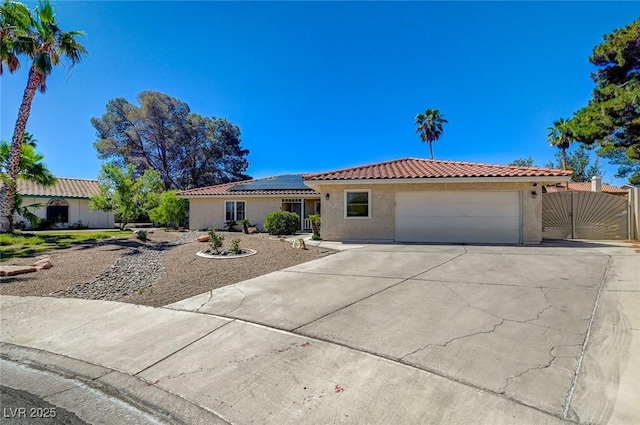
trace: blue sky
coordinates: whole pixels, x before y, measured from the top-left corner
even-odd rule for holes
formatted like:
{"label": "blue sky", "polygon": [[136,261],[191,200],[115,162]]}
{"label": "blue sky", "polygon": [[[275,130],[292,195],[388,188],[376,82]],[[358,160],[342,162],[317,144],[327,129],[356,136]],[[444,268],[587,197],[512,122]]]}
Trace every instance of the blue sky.
{"label": "blue sky", "polygon": [[[428,157],[428,149],[415,132],[414,116],[428,108],[439,108],[449,121],[440,140],[434,143],[435,158],[505,164],[519,157],[531,156],[542,166],[556,153],[546,142],[546,128],[559,118],[567,118],[588,102],[593,87],[589,55],[602,36],[639,18],[640,6],[635,2],[186,2],[53,1],[63,30],[80,29],[88,33],[82,42],[91,53],[70,72],[59,67],[49,79],[47,94],[36,94],[27,130],[35,134],[48,167],[59,177],[97,178],[101,164],[93,147],[95,132],[89,118],[103,115],[108,100],[122,96],[133,103],[141,90],[157,90],[187,102],[194,113],[227,118],[241,128],[243,146],[251,151],[249,174],[256,177],[292,172],[314,172],[404,157]],[[21,71],[0,77],[1,137],[10,141],[29,66],[26,61]],[[607,168],[604,180],[621,184],[613,178],[614,168]]]}

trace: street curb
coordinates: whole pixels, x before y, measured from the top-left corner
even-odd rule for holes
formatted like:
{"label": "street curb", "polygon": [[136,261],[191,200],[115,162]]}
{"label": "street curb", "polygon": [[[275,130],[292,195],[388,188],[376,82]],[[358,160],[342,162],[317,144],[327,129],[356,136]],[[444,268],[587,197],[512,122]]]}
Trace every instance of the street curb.
{"label": "street curb", "polygon": [[78,380],[97,390],[133,406],[170,424],[181,425],[231,425],[216,414],[197,405],[179,396],[175,395],[139,378],[111,369],[54,353],[4,342],[0,342],[0,358],[36,369],[50,372],[66,378]]}

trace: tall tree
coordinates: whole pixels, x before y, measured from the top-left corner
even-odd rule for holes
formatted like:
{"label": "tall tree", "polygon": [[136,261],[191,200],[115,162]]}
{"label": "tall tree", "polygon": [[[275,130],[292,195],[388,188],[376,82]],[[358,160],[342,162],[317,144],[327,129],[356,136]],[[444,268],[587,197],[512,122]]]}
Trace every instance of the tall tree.
{"label": "tall tree", "polygon": [[561,165],[563,170],[567,170],[567,160],[566,153],[573,141],[575,141],[570,122],[564,119],[559,119],[553,123],[553,125],[547,128],[548,131],[547,138],[551,146],[554,146],[559,148],[561,152],[562,161]]}
{"label": "tall tree", "polygon": [[240,129],[225,119],[204,117],[190,112],[188,104],[165,94],[153,91],[144,91],[138,94],[139,107],[122,98],[113,99],[108,102],[106,113],[98,118],[92,118],[91,122],[96,130],[97,139],[94,145],[101,159],[110,160],[122,167],[126,164],[133,164],[137,174],[142,175],[146,169],[155,169],[160,175],[165,189],[185,189],[247,179],[245,172],[248,167],[247,155],[249,151],[240,146]]}
{"label": "tall tree", "polygon": [[576,112],[571,121],[577,139],[588,145],[596,144],[605,149],[605,153],[623,151],[632,164],[640,164],[640,18],[625,27],[618,29],[604,36],[604,42],[595,47],[589,61],[599,69],[591,75],[595,84],[591,99],[587,105]]}
{"label": "tall tree", "polygon": [[530,167],[534,167],[534,159],[530,156],[527,158],[519,158],[515,160],[508,164],[509,166]]}
{"label": "tall tree", "polygon": [[565,164],[566,164],[566,169],[574,171],[571,177],[571,181],[578,182],[586,182],[590,181],[592,177],[597,176],[604,177],[604,170],[602,169],[598,156],[592,161],[592,156],[588,149],[585,145],[580,144],[576,149],[563,155],[562,151],[556,153],[556,162],[551,161],[545,166],[549,168],[559,168]]}
{"label": "tall tree", "polygon": [[112,163],[103,164],[101,172],[98,179],[100,183],[100,193],[90,199],[90,206],[91,210],[113,211],[120,220],[120,229],[123,230],[127,224],[144,213],[147,213],[158,206],[162,184],[159,174],[154,170],[148,170],[140,177],[136,177],[135,168],[131,163],[123,169]]}
{"label": "tall tree", "polygon": [[16,71],[20,66],[20,56],[28,50],[30,44],[27,42],[30,29],[32,25],[32,17],[30,11],[24,4],[11,1],[5,1],[0,7],[0,75],[2,75],[5,65],[11,74]]}
{"label": "tall tree", "polygon": [[629,183],[636,185],[640,185],[640,161],[633,160],[627,156],[624,148],[610,146],[606,146],[599,149],[596,152],[598,156],[607,159],[609,163],[618,166],[618,168],[614,177],[622,179],[627,178]]}
{"label": "tall tree", "polygon": [[443,132],[443,126],[448,122],[438,109],[428,109],[422,114],[418,114],[415,118],[415,123],[417,127],[416,132],[419,133],[421,140],[429,143],[430,155],[430,159],[434,159],[432,143],[440,138]]}
{"label": "tall tree", "polygon": [[[2,6],[2,28],[16,28],[14,32],[7,30],[12,39],[8,41],[3,40],[0,44],[2,48],[1,57],[3,63],[7,64],[10,71],[17,69],[20,64],[15,62],[22,55],[26,55],[31,61],[26,87],[18,113],[11,144],[11,152],[8,160],[7,181],[0,182],[0,231],[8,231],[12,226],[12,210],[14,205],[16,192],[16,181],[19,171],[22,146],[27,122],[30,116],[32,102],[38,89],[44,93],[46,89],[46,81],[55,66],[60,65],[62,59],[68,60],[70,68],[79,62],[86,49],[75,39],[85,34],[79,31],[64,32],[60,29],[51,5],[45,0],[36,7],[34,14],[29,17],[29,25],[25,28],[24,8],[11,1],[6,1]],[[18,21],[22,25],[15,25]]]}

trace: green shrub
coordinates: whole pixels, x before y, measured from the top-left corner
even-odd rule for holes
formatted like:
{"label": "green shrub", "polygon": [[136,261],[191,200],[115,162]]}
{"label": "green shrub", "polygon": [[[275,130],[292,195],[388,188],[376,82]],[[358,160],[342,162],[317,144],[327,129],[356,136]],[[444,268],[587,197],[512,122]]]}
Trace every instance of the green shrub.
{"label": "green shrub", "polygon": [[235,254],[239,254],[241,253],[240,244],[242,240],[238,238],[231,241],[231,245],[230,252],[234,253]]}
{"label": "green shrub", "polygon": [[318,240],[322,240],[319,234],[314,233],[311,237],[311,240],[317,241]]}
{"label": "green shrub", "polygon": [[146,241],[147,239],[147,231],[139,229],[140,230],[136,230],[135,233],[134,232],[136,238],[142,241]]}
{"label": "green shrub", "polygon": [[224,240],[225,236],[218,233],[217,232],[217,227],[213,226],[215,227],[210,228],[208,232],[208,234],[210,237],[209,245],[210,243],[211,248],[216,254],[220,254],[220,249],[223,245]]}
{"label": "green shrub", "polygon": [[265,219],[264,228],[269,234],[276,235],[290,235],[294,234],[299,230],[300,216],[296,213],[284,211],[275,211],[268,214]]}
{"label": "green shrub", "polygon": [[158,223],[163,226],[170,226],[174,228],[178,228],[185,223],[188,211],[188,199],[177,198],[177,191],[167,191],[160,194],[159,201],[159,205],[155,208],[150,210],[148,214],[151,220]]}

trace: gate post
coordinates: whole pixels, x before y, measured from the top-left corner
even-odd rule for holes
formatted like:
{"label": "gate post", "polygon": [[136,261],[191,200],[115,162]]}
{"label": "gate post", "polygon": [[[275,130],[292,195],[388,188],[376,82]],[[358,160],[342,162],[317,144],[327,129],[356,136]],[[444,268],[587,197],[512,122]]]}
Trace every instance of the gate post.
{"label": "gate post", "polygon": [[569,204],[570,208],[569,215],[571,226],[571,239],[575,239],[575,221],[574,200],[574,196],[575,192],[571,191],[572,192],[566,192],[570,197],[570,202]]}

